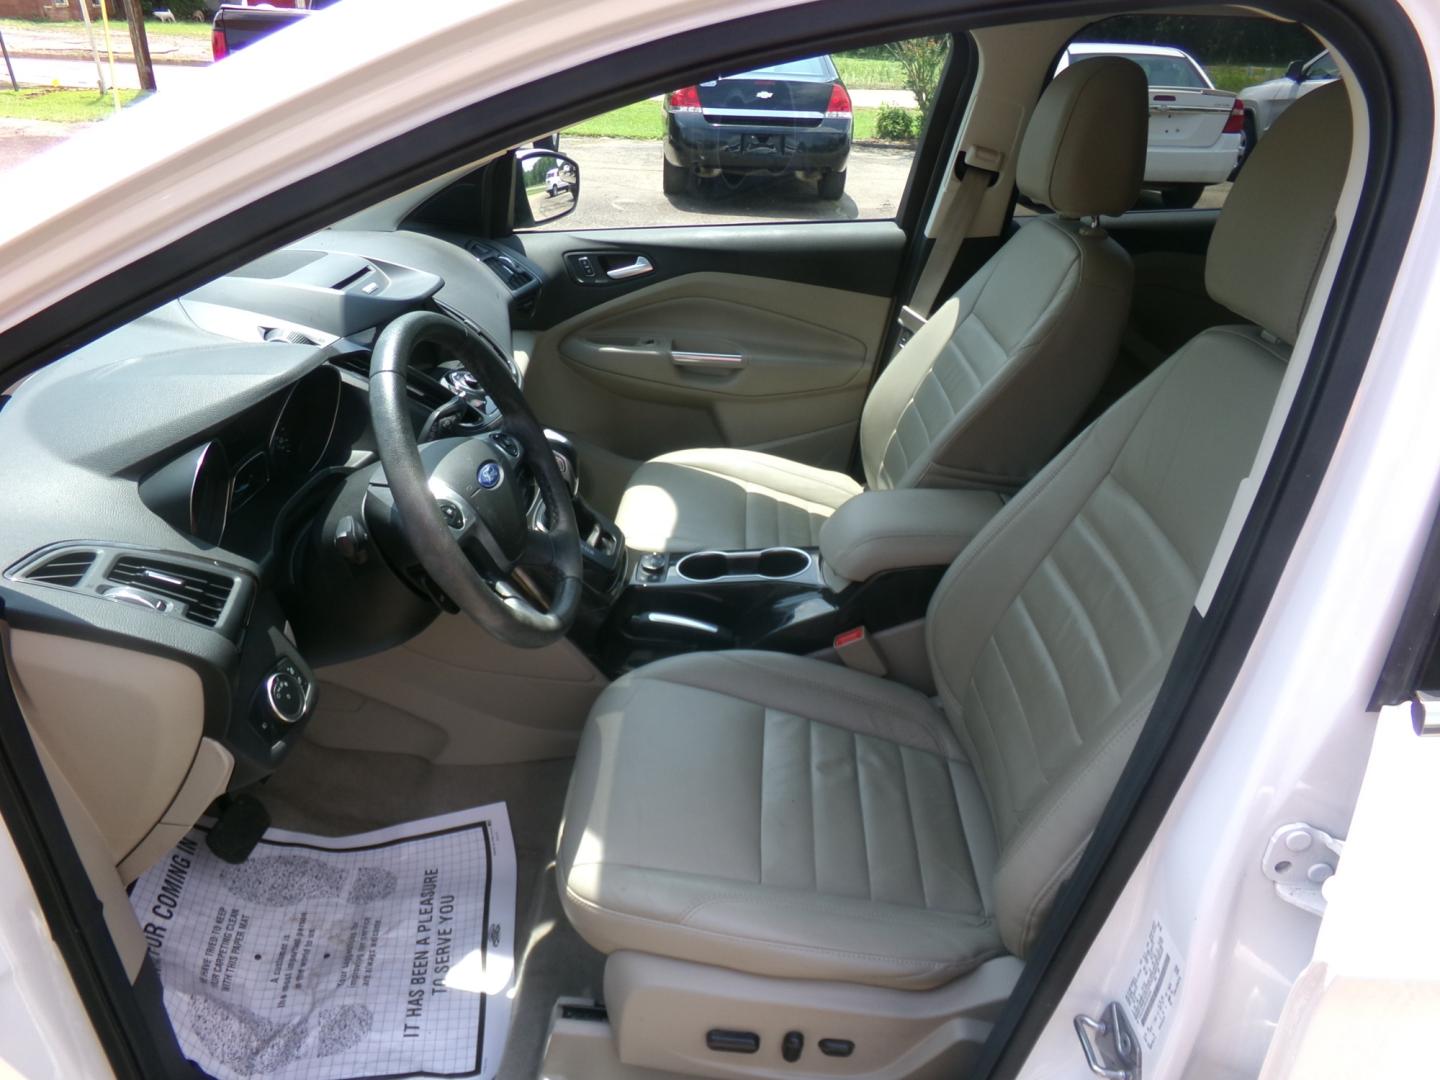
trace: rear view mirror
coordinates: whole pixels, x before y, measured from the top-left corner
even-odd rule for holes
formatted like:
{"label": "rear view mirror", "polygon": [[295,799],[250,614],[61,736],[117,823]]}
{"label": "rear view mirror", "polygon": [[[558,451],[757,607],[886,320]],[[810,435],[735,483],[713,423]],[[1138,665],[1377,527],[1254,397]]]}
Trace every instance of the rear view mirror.
{"label": "rear view mirror", "polygon": [[1297,60],[1290,63],[1285,73],[1286,78],[1298,83],[1305,80],[1304,64],[1301,60]]}
{"label": "rear view mirror", "polygon": [[[516,227],[535,226],[564,216],[574,211],[578,203],[580,184],[579,166],[573,159],[554,151],[526,150],[515,154],[517,192],[516,205]],[[528,214],[529,221],[520,220]]]}

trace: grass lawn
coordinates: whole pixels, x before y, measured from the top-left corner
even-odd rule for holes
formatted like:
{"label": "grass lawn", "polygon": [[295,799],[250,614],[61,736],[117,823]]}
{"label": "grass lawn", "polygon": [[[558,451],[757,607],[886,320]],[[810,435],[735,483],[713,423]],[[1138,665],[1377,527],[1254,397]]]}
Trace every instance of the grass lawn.
{"label": "grass lawn", "polygon": [[[654,140],[663,139],[665,126],[663,110],[659,101],[645,100],[602,114],[565,129],[564,134],[583,136]],[[858,140],[874,140],[877,109],[861,107],[854,111],[854,138]],[[919,110],[910,110],[918,126]]]}
{"label": "grass lawn", "polygon": [[[164,23],[153,20],[146,20],[145,25],[148,37],[180,37],[209,39],[211,31],[209,22],[187,22],[178,20],[174,23]],[[79,20],[68,21],[30,20],[11,18],[0,18],[0,30],[19,30],[42,32],[51,29],[69,34],[84,34],[84,23]],[[112,12],[111,27],[112,40],[117,33],[128,41],[128,29],[123,21],[115,19]],[[95,27],[98,40],[103,31],[97,19]]]}
{"label": "grass lawn", "polygon": [[1241,64],[1214,64],[1205,66],[1217,88],[1237,93],[1243,89],[1283,75],[1286,70],[1284,66],[1251,65]]}
{"label": "grass lawn", "polygon": [[898,61],[890,60],[853,58],[840,54],[832,57],[844,83],[850,89],[905,89],[903,70]]}
{"label": "grass lawn", "polygon": [[[0,91],[0,118],[38,120],[66,123],[101,120],[113,114],[113,102],[110,94],[101,95],[91,89],[25,88],[17,92],[12,90]],[[121,106],[134,102],[141,93],[136,90],[120,90]]]}

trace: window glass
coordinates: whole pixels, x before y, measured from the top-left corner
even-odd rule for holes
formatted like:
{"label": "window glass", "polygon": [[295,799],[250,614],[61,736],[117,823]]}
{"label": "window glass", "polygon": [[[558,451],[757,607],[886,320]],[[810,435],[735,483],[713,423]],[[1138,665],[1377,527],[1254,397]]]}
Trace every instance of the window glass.
{"label": "window glass", "polygon": [[1326,52],[1314,60],[1306,70],[1306,79],[1334,79],[1339,77],[1339,71],[1337,66],[1330,54]]}
{"label": "window glass", "polygon": [[[1328,56],[1311,65],[1304,84],[1285,76],[1292,62],[1316,57],[1321,48],[1314,36],[1301,26],[1260,18],[1182,15],[1133,15],[1102,20],[1081,31],[1064,51],[1056,71],[1096,55],[1117,55],[1136,62],[1145,72],[1150,90],[1147,156],[1142,188],[1135,210],[1216,209],[1224,203],[1234,177],[1271,124],[1296,98],[1332,76],[1319,73]],[[1022,204],[1021,213],[1044,209]]]}
{"label": "window glass", "polygon": [[558,150],[578,163],[581,193],[574,213],[534,227],[554,230],[793,221],[881,219],[896,215],[951,47],[949,36],[907,40],[828,55],[802,57],[757,68],[730,71],[587,119],[558,132]]}

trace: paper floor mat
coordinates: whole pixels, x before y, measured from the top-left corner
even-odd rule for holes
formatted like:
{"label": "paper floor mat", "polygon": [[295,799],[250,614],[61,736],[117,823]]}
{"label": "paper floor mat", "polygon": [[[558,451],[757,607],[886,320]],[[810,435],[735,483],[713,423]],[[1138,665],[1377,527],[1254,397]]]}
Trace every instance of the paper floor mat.
{"label": "paper floor mat", "polygon": [[504,803],[348,837],[329,838],[269,829],[246,864],[231,866],[211,855],[198,829],[135,883],[131,898],[162,980],[166,1007],[184,1053],[220,1080],[255,1077],[294,1080],[344,1080],[418,1075],[492,1077],[503,1054],[514,980],[515,853]]}

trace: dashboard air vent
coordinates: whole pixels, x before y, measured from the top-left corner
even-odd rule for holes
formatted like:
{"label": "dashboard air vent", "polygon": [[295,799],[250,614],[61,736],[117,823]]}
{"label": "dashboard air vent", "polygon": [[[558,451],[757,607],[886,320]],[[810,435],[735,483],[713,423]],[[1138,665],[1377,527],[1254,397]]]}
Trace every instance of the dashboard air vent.
{"label": "dashboard air vent", "polygon": [[26,580],[72,588],[78,585],[96,558],[95,551],[67,551],[48,558],[24,575]]}
{"label": "dashboard air vent", "polygon": [[107,575],[110,581],[143,589],[186,604],[185,617],[191,621],[210,627],[216,626],[235,583],[231,577],[165,561],[126,555],[116,560]]}

